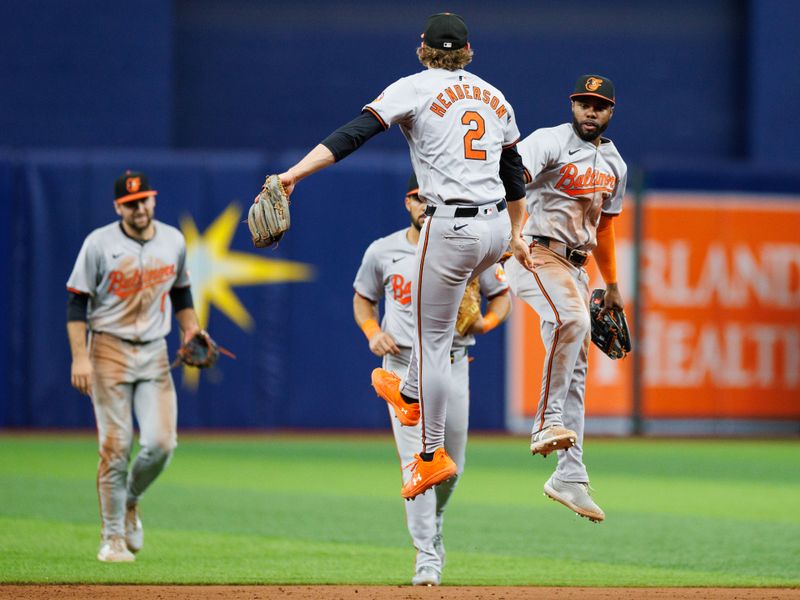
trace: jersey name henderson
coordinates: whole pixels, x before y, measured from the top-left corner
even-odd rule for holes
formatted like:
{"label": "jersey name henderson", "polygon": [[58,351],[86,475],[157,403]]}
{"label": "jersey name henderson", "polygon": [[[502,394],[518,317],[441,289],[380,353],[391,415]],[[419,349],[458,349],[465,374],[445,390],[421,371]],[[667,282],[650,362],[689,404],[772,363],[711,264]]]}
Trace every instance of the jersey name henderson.
{"label": "jersey name henderson", "polygon": [[464,70],[430,69],[401,79],[392,84],[374,101],[364,106],[387,128],[392,124],[398,124],[409,145],[412,164],[420,187],[419,196],[434,205],[450,202],[467,205],[478,205],[500,200],[506,195],[499,173],[499,164],[502,148],[513,146],[520,136],[512,108],[501,92],[480,78]]}

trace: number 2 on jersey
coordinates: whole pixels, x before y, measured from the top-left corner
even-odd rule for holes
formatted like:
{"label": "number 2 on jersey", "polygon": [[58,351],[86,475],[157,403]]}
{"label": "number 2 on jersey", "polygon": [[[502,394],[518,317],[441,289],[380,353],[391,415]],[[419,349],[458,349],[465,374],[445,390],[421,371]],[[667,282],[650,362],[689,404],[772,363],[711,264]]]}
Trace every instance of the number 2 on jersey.
{"label": "number 2 on jersey", "polygon": [[[472,145],[475,140],[479,140],[485,135],[485,122],[482,116],[478,113],[474,111],[465,111],[461,119],[461,123],[470,127],[464,137],[464,150],[466,159],[475,160],[486,160],[486,151],[474,149]],[[475,125],[474,129],[470,126]]]}

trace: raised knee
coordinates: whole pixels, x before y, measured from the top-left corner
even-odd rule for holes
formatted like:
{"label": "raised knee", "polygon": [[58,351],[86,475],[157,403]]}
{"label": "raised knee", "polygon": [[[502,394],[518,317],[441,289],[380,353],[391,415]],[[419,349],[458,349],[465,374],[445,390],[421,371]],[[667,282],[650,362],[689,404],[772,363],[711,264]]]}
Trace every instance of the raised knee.
{"label": "raised knee", "polygon": [[587,312],[586,314],[572,314],[563,320],[559,328],[564,333],[565,339],[583,339],[591,330],[590,316]]}

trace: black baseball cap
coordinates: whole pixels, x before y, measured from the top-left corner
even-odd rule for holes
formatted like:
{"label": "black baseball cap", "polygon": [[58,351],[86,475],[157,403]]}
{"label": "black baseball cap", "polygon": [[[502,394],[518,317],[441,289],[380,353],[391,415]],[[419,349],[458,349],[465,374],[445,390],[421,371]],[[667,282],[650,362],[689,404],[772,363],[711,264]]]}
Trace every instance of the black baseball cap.
{"label": "black baseball cap", "polygon": [[468,31],[465,23],[461,17],[453,13],[439,13],[430,16],[427,21],[425,29],[422,36],[425,45],[432,48],[447,50],[455,50],[463,48],[468,44]]}
{"label": "black baseball cap", "polygon": [[406,197],[419,194],[419,188],[416,177],[414,173],[412,173],[408,180]]}
{"label": "black baseball cap", "polygon": [[144,198],[153,195],[157,195],[157,191],[152,189],[145,174],[128,170],[115,181],[114,190],[116,203],[120,204]]}
{"label": "black baseball cap", "polygon": [[606,77],[595,74],[588,74],[580,76],[576,83],[574,93],[570,95],[570,99],[582,96],[589,96],[601,98],[609,102],[613,105],[615,104],[615,91],[613,82]]}

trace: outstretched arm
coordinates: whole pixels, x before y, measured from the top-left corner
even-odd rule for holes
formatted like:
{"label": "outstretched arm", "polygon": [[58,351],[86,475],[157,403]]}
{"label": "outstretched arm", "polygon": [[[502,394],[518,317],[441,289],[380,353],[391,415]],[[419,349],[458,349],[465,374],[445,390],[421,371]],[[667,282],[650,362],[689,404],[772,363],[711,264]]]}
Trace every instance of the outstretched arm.
{"label": "outstretched arm", "polygon": [[302,179],[335,163],[334,157],[330,150],[322,144],[318,144],[315,148],[296,164],[283,173],[278,176],[283,185],[287,195],[291,195],[296,184]]}
{"label": "outstretched arm", "polygon": [[302,179],[339,161],[362,146],[365,142],[378,133],[385,130],[383,125],[371,111],[364,111],[357,117],[332,133],[295,165],[279,176],[287,195],[291,195],[296,184]]}

